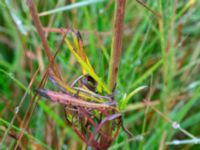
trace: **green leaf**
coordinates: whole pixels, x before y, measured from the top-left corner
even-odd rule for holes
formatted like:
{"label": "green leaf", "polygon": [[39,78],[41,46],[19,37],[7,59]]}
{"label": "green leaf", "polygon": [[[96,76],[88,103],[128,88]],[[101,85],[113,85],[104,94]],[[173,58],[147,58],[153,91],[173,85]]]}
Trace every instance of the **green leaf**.
{"label": "green leaf", "polygon": [[142,86],[140,87],[139,87],[128,94],[128,96],[125,95],[123,99],[121,100],[119,104],[119,108],[120,110],[124,110],[126,107],[128,103],[131,98],[132,97],[140,91],[148,87],[146,86]]}

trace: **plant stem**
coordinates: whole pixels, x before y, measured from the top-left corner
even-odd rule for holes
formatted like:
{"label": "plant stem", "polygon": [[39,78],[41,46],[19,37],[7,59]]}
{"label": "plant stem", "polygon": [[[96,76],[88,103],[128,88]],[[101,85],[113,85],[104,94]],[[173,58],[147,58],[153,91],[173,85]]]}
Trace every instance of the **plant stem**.
{"label": "plant stem", "polygon": [[[117,76],[119,65],[121,53],[122,41],[122,36],[123,24],[125,9],[126,0],[117,0],[115,10],[114,28],[114,32],[112,42],[111,58],[109,66],[108,83],[110,89],[112,92],[114,88],[115,88]],[[111,122],[107,122],[105,125],[104,132],[105,130],[107,134],[108,132],[108,135],[112,135],[112,124]],[[101,142],[99,143],[105,143],[105,140],[107,139],[101,139]],[[110,113],[113,113],[111,110]]]}
{"label": "plant stem", "polygon": [[122,37],[123,23],[125,11],[125,6],[126,0],[117,0],[116,5],[115,13],[114,30],[114,34],[112,43],[111,58],[109,66],[109,70],[108,83],[111,90],[115,87],[116,81],[119,65],[121,53],[122,41]]}
{"label": "plant stem", "polygon": [[29,9],[31,15],[36,28],[38,33],[41,40],[46,54],[50,63],[51,64],[54,71],[58,77],[60,77],[57,66],[56,65],[54,62],[54,58],[52,54],[48,45],[48,43],[44,33],[43,30],[41,23],[39,19],[39,17],[36,9],[32,1],[33,0],[26,0],[27,5]]}

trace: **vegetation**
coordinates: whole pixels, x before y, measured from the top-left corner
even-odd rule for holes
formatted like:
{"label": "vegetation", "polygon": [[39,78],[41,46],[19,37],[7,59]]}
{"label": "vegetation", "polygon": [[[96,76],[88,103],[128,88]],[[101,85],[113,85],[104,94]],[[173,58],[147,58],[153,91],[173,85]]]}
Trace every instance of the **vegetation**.
{"label": "vegetation", "polygon": [[[119,8],[125,0],[95,0],[43,1],[35,0],[31,6],[31,0],[23,1],[13,1],[5,0],[0,2],[0,103],[0,149],[84,149],[88,146],[80,138],[69,125],[73,119],[66,118],[66,113],[62,104],[54,103],[38,95],[36,91],[42,88],[58,91],[63,87],[75,98],[87,99],[90,104],[71,103],[69,108],[83,108],[82,112],[90,113],[97,118],[102,126],[101,132],[92,127],[89,131],[100,133],[105,132],[112,137],[114,130],[113,123],[120,131],[112,142],[109,149],[196,149],[200,148],[199,144],[200,100],[200,86],[199,65],[200,48],[199,39],[200,2],[196,0],[188,0],[180,1],[176,0],[138,1],[126,0],[125,9]],[[96,98],[67,86],[74,82],[79,76],[88,74],[94,79],[97,86],[93,92],[98,92]],[[70,117],[75,117],[79,124],[78,128],[84,129],[84,121],[88,123],[89,117],[83,117],[81,121],[79,116],[72,111],[66,111]],[[112,98],[118,103],[112,107],[104,98],[97,99],[103,95]],[[89,111],[88,107],[95,107],[90,103],[103,104],[100,109]],[[126,132],[131,132],[133,137],[128,136]],[[110,108],[105,113],[104,106]],[[89,144],[88,149],[95,147]],[[85,135],[90,135],[86,129]],[[123,10],[126,11],[123,19]],[[102,119],[106,122],[101,124]],[[35,13],[32,6],[36,8]],[[121,130],[124,124],[125,129]],[[49,73],[50,68],[53,73]],[[117,124],[118,120],[122,124]],[[122,15],[118,14],[121,10]]]}

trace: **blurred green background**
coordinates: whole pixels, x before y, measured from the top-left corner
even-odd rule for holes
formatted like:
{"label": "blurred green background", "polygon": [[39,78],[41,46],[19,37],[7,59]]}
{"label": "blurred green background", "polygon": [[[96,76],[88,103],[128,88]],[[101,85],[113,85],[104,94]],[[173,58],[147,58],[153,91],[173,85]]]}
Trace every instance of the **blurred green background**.
{"label": "blurred green background", "polygon": [[[200,69],[200,1],[196,0],[184,0],[180,1],[176,0],[149,0],[144,2],[147,6],[162,16],[161,19],[152,13],[136,1],[132,0],[127,0],[126,5],[122,44],[122,53],[117,81],[116,98],[119,103],[123,99],[133,91],[142,86],[149,86],[130,98],[127,106],[123,111],[124,123],[127,128],[136,136],[130,140],[122,130],[110,149],[153,149],[200,149],[199,143],[200,128],[199,124],[200,120],[200,77],[199,73]],[[34,25],[29,11],[25,1],[15,0],[2,0],[0,3],[0,137],[2,149],[14,149],[16,143],[20,133],[25,134],[20,144],[23,149],[83,149],[84,145],[71,130],[65,125],[63,110],[62,106],[53,104],[45,100],[39,100],[33,108],[35,102],[31,101],[34,91],[38,86],[48,65],[48,61],[39,37]],[[45,1],[34,0],[34,3],[37,8],[43,27],[49,31],[45,33],[50,48],[53,54],[59,46],[60,48],[56,61],[59,66],[62,76],[66,83],[70,83],[81,74],[81,68],[73,56],[62,41],[63,36],[59,32],[59,28],[74,28],[81,32],[84,43],[84,48],[92,65],[99,76],[106,82],[108,74],[114,20],[115,0],[69,0]],[[22,121],[27,113],[32,112],[29,116],[30,121],[27,125],[27,131],[21,128],[22,124],[26,124],[29,120]],[[30,89],[28,87],[38,67],[39,70]],[[146,99],[152,102],[148,108],[143,101]],[[54,88],[51,84],[47,83],[44,88]]]}

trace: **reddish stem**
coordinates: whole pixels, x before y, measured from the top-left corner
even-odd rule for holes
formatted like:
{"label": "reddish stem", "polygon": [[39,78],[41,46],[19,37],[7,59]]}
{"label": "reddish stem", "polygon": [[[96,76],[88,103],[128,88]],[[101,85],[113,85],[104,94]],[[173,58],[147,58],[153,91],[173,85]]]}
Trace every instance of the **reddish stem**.
{"label": "reddish stem", "polygon": [[26,0],[27,5],[29,9],[31,15],[36,28],[38,33],[41,40],[46,54],[50,63],[51,64],[54,71],[59,78],[60,76],[58,71],[58,67],[57,69],[55,62],[54,64],[54,58],[52,54],[48,45],[48,43],[44,33],[43,30],[41,23],[39,19],[39,17],[36,9],[32,1],[33,0]]}
{"label": "reddish stem", "polygon": [[109,85],[111,90],[115,87],[116,81],[119,65],[121,53],[122,41],[122,37],[123,23],[125,11],[125,8],[126,0],[117,0],[117,5],[115,15],[114,32],[113,41],[112,46],[111,59],[109,70]]}

